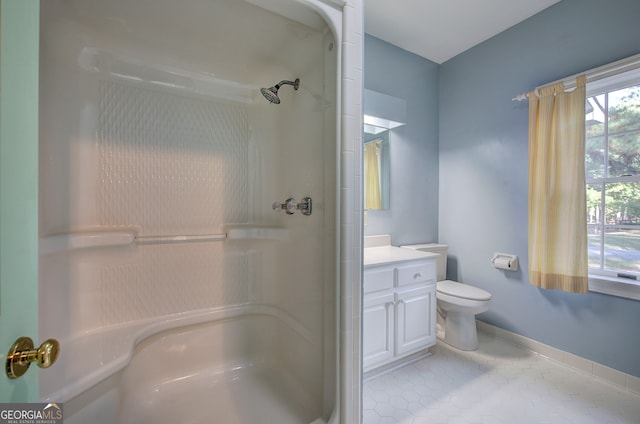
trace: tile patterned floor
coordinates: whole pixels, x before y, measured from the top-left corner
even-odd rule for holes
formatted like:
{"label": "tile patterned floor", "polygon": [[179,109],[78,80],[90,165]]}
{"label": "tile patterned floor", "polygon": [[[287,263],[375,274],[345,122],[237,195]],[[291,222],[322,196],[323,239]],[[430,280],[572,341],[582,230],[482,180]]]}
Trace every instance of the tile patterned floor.
{"label": "tile patterned floor", "polygon": [[391,372],[366,380],[363,389],[363,424],[369,424],[615,424],[640,424],[640,396],[572,369],[554,361],[529,352],[506,341],[484,333],[479,333],[480,347],[475,353],[458,351],[440,342],[432,350],[432,356]]}

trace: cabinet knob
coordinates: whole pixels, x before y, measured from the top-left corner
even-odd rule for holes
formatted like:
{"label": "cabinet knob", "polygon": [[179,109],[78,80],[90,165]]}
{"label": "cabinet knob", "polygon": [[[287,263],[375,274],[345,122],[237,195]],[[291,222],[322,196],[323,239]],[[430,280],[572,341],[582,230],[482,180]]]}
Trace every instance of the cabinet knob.
{"label": "cabinet knob", "polygon": [[417,272],[419,273],[415,273],[413,277],[415,279],[421,278],[422,277],[421,273]]}

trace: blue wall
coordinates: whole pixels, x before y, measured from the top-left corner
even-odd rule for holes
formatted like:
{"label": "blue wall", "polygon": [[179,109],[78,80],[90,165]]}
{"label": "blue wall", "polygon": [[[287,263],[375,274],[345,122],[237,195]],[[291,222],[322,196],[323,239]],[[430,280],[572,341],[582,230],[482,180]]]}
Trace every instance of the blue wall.
{"label": "blue wall", "polygon": [[380,234],[391,234],[393,245],[418,243],[437,240],[438,222],[438,65],[421,57],[398,48],[374,37],[367,35],[365,39],[365,69],[364,78],[365,88],[406,100],[407,110],[407,124],[389,132],[391,167],[390,183],[391,187],[391,209],[382,211],[369,211],[364,229],[365,235]]}
{"label": "blue wall", "polygon": [[[448,277],[479,286],[493,293],[493,308],[479,319],[633,375],[640,377],[640,302],[594,293],[578,295],[530,287],[527,274],[527,135],[528,102],[512,102],[512,97],[540,85],[640,52],[640,0],[564,0],[535,16],[445,63],[440,67],[439,136],[439,241],[450,245]],[[514,253],[520,256],[522,270],[514,273],[494,269],[489,263],[494,252]],[[423,196],[422,187],[414,186]]]}

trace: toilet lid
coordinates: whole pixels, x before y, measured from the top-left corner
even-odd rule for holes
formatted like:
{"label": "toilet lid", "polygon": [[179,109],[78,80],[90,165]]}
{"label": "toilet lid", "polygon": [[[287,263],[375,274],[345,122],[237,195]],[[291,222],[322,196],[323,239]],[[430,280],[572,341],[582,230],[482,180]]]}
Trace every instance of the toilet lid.
{"label": "toilet lid", "polygon": [[472,300],[478,300],[482,301],[491,299],[491,294],[483,289],[465,284],[449,280],[437,281],[437,291],[441,293],[456,297]]}

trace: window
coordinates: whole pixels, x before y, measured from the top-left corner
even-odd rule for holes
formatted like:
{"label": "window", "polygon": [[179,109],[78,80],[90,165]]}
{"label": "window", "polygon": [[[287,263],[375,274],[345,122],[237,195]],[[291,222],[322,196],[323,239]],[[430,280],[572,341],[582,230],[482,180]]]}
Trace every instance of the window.
{"label": "window", "polygon": [[[635,70],[587,84],[585,165],[586,173],[588,244],[588,253],[591,290],[640,299],[640,71]],[[633,290],[632,294],[624,293],[628,290]]]}

